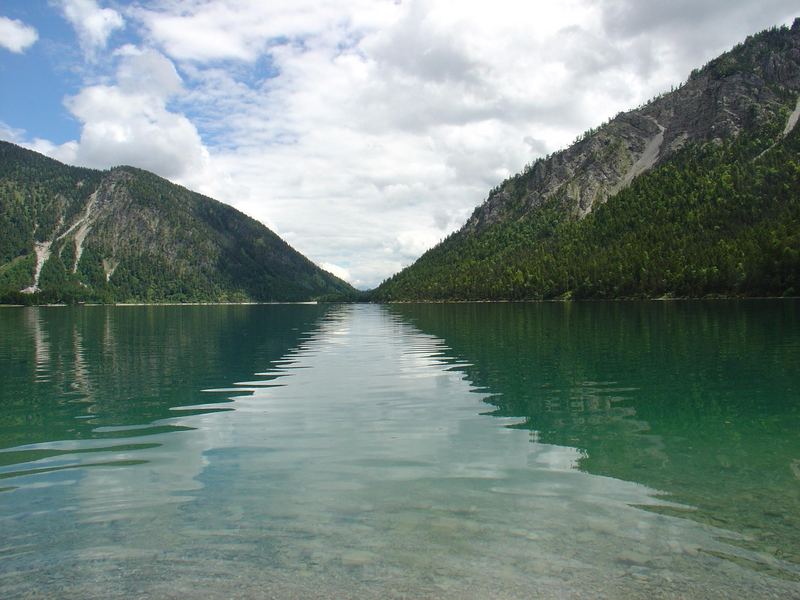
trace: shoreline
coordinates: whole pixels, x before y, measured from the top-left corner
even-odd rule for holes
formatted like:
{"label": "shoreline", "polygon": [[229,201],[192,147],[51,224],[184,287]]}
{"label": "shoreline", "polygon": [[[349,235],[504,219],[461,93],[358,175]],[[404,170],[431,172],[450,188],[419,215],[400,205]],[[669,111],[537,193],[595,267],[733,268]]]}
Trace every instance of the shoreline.
{"label": "shoreline", "polygon": [[579,304],[583,303],[642,302],[680,302],[751,301],[800,300],[800,296],[715,296],[711,297],[669,297],[647,298],[614,298],[600,299],[586,298],[582,299],[564,298],[531,300],[458,300],[454,299],[444,300],[400,300],[378,301],[312,301],[242,302],[161,302],[147,303],[125,302],[104,304],[100,303],[81,303],[72,305],[60,303],[27,305],[19,304],[0,304],[0,308],[57,307],[65,308],[70,307],[140,307],[179,306],[251,306],[296,305],[345,304],[376,304],[391,305],[414,304],[531,304],[558,303],[565,304],[572,303]]}
{"label": "shoreline", "polygon": [[592,298],[575,299],[571,298],[563,298],[530,300],[454,300],[395,300],[370,302],[376,304],[528,304],[551,303],[576,303],[623,302],[695,302],[718,301],[799,300],[800,296],[715,296],[711,297],[668,297],[646,298],[606,298],[602,299]]}
{"label": "shoreline", "polygon": [[537,300],[438,300],[394,300],[370,301],[371,304],[533,304],[556,303],[566,304],[570,303],[581,304],[587,302],[698,302],[744,300],[800,300],[800,296],[707,296],[703,297],[687,296],[660,296],[655,298],[544,298]]}
{"label": "shoreline", "polygon": [[21,304],[0,304],[0,308],[5,308],[54,307],[120,307],[161,306],[243,306],[266,305],[316,305],[321,303],[317,301],[300,301],[294,302],[288,301],[278,302],[182,302],[128,303],[80,303],[74,304],[54,303],[25,305]]}

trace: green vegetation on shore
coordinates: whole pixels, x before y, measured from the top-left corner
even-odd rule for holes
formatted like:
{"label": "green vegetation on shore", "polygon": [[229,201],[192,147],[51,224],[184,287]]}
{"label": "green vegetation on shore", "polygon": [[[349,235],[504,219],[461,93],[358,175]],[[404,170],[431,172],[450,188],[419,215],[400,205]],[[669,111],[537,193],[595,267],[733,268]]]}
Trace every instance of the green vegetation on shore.
{"label": "green vegetation on shore", "polygon": [[730,296],[779,296],[800,294],[800,132],[797,128],[787,137],[771,147],[778,123],[770,130],[741,135],[718,144],[687,147],[660,166],[634,180],[633,184],[580,220],[561,197],[553,197],[521,219],[492,225],[478,235],[458,231],[421,257],[414,265],[386,281],[372,294],[376,300],[513,300],[563,298],[630,298]]}

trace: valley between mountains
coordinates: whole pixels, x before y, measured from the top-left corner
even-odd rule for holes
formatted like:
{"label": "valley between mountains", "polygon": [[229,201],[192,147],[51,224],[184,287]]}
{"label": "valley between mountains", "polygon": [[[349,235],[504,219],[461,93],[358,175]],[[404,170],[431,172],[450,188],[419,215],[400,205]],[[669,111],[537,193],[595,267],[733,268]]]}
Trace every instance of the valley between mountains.
{"label": "valley between mountains", "polygon": [[584,134],[571,147],[539,159],[493,189],[463,227],[374,290],[363,293],[312,263],[266,227],[231,207],[171,183],[151,173],[125,166],[103,171],[68,166],[8,142],[0,143],[0,300],[5,303],[92,302],[253,302],[328,300],[433,301],[792,296],[800,294],[800,44],[800,18],[790,27],[774,28],[755,35],[693,73],[683,85]]}

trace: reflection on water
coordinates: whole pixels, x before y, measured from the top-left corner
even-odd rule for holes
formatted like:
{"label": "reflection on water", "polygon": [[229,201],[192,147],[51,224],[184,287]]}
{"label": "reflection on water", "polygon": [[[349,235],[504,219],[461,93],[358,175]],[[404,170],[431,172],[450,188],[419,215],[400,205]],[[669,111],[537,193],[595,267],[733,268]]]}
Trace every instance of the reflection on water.
{"label": "reflection on water", "polygon": [[797,304],[625,305],[131,307],[68,309],[5,309],[0,314],[0,490],[0,591],[4,597],[558,597],[784,597],[800,595],[800,571],[795,564],[799,483],[790,467],[798,452]]}
{"label": "reflection on water", "polygon": [[0,393],[0,449],[40,442],[116,438],[118,431],[102,428],[146,425],[173,415],[176,407],[200,404],[201,390],[221,383],[249,379],[255,371],[297,346],[316,321],[329,309],[319,306],[274,306],[268,311],[251,306],[191,307],[108,307],[20,309],[4,309],[0,315],[0,371],[3,383]]}
{"label": "reflection on water", "polygon": [[531,431],[540,442],[577,448],[582,454],[577,466],[587,472],[646,484],[692,510],[658,509],[744,534],[736,543],[800,565],[800,379],[800,302],[760,302],[543,304],[519,305],[406,306],[392,309],[425,332],[443,338],[455,358],[472,364],[461,369],[475,385],[491,391],[492,414],[522,417],[519,427]]}

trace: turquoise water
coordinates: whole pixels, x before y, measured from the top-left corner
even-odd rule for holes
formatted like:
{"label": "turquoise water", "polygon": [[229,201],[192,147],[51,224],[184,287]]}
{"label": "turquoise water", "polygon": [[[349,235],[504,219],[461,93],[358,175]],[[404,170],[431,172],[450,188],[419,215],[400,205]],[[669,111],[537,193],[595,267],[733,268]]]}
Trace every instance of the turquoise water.
{"label": "turquoise water", "polygon": [[800,303],[793,301],[545,304],[5,308],[0,311],[0,585],[1,597],[170,598],[196,597],[363,598],[711,598],[800,597]]}

